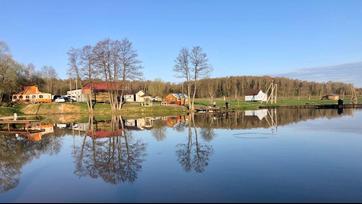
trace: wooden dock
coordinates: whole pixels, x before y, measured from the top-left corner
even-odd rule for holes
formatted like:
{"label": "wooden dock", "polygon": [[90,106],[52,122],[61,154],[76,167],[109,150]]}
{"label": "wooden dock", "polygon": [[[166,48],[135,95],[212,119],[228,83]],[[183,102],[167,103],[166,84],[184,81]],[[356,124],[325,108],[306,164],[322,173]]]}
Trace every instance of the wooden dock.
{"label": "wooden dock", "polygon": [[195,106],[195,111],[198,112],[218,112],[222,109],[219,107],[203,106],[202,106]]}
{"label": "wooden dock", "polygon": [[28,130],[32,125],[36,125],[40,124],[40,121],[38,120],[14,120],[5,119],[1,120],[0,121],[0,126],[4,126],[8,127],[6,128],[9,132],[11,130],[11,126],[19,125],[24,127],[23,128],[24,130]]}

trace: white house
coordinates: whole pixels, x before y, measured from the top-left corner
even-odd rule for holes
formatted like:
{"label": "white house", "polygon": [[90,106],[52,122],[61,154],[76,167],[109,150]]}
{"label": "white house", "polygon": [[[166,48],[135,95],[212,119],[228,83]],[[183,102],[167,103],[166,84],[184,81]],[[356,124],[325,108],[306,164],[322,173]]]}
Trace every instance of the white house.
{"label": "white house", "polygon": [[75,98],[76,98],[77,102],[86,102],[87,100],[85,95],[83,94],[82,89],[76,89],[78,90],[73,90],[67,91],[67,95],[71,96]]}
{"label": "white house", "polygon": [[125,94],[124,97],[124,101],[127,102],[144,102],[144,100],[145,92],[141,90],[136,93],[134,94]]}
{"label": "white house", "polygon": [[254,90],[247,92],[245,96],[245,101],[255,101],[266,102],[268,97],[266,93],[265,93],[261,90]]}

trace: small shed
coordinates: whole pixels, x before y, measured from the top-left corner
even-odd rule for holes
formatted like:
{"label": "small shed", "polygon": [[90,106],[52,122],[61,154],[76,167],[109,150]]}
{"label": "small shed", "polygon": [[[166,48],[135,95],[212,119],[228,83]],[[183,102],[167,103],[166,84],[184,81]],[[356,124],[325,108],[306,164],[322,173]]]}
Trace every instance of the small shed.
{"label": "small shed", "polygon": [[251,102],[254,101],[266,102],[268,97],[267,94],[262,91],[263,90],[257,89],[259,90],[250,90],[246,92],[245,97],[245,101]]}
{"label": "small shed", "polygon": [[67,91],[67,95],[76,98],[77,102],[86,102],[87,100],[85,93],[84,95],[82,89],[76,89],[78,90],[73,90]]}
{"label": "small shed", "polygon": [[170,93],[172,94],[168,94],[165,98],[166,105],[167,104],[173,104],[180,105],[184,105],[188,102],[188,98],[186,94],[180,93]]}
{"label": "small shed", "polygon": [[130,92],[124,95],[123,98],[124,96],[124,101],[127,102],[144,102],[144,100],[145,92],[141,90],[136,93],[132,93]]}

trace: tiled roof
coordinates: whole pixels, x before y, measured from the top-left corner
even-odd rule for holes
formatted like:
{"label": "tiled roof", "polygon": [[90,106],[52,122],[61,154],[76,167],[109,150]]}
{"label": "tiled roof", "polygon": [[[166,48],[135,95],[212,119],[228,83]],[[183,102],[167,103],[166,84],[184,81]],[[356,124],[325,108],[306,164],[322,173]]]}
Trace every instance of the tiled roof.
{"label": "tiled roof", "polygon": [[[24,86],[22,91],[16,94],[19,95],[24,95],[39,94],[43,92],[40,92],[37,86]],[[43,94],[45,94],[44,92]]]}
{"label": "tiled roof", "polygon": [[83,88],[83,90],[88,89],[93,89],[93,91],[100,91],[117,90],[122,90],[122,83],[116,82],[95,82],[91,83],[87,83]]}
{"label": "tiled roof", "polygon": [[172,95],[176,97],[178,99],[184,98],[187,99],[188,98],[186,94],[178,93],[173,93]]}

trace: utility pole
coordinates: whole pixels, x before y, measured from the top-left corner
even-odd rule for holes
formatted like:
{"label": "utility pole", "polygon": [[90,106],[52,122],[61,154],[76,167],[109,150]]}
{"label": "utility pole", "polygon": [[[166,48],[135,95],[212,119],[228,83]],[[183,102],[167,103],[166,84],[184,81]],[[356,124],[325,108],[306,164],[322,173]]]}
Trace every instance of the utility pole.
{"label": "utility pole", "polygon": [[352,86],[352,90],[351,103],[354,105],[358,104],[358,99],[356,91]]}
{"label": "utility pole", "polygon": [[277,92],[278,87],[276,83],[275,85],[273,81],[268,88],[266,92],[268,95],[269,93],[269,95],[267,99],[267,103],[273,104],[277,103],[277,96],[278,90]]}

